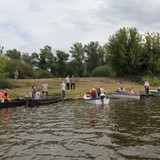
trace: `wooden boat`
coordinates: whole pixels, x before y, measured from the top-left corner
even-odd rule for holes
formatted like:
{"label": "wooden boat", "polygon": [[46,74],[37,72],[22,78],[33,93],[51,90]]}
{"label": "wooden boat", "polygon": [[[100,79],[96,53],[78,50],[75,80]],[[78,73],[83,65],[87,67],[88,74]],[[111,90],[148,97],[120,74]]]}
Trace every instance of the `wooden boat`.
{"label": "wooden boat", "polygon": [[37,106],[50,104],[55,103],[61,101],[61,96],[54,96],[52,97],[42,98],[38,99],[30,98],[26,99],[26,106]]}
{"label": "wooden boat", "polygon": [[10,101],[8,101],[4,102],[0,101],[0,108],[4,108],[7,107],[5,108],[12,107],[22,106],[26,105],[26,103],[25,99],[20,99],[22,98],[18,99],[13,99]]}
{"label": "wooden boat", "polygon": [[101,105],[105,105],[109,104],[110,99],[105,97],[103,100],[103,103],[100,98],[95,99],[91,99],[91,97],[86,97],[88,96],[84,95],[84,99],[86,103],[94,104]]}
{"label": "wooden boat", "polygon": [[140,99],[140,95],[138,94],[130,94],[126,92],[111,92],[113,93],[108,93],[107,96],[108,98],[117,99],[123,98],[124,99]]}
{"label": "wooden boat", "polygon": [[156,97],[160,97],[160,91],[156,90],[149,90],[149,91],[152,95],[152,96]]}

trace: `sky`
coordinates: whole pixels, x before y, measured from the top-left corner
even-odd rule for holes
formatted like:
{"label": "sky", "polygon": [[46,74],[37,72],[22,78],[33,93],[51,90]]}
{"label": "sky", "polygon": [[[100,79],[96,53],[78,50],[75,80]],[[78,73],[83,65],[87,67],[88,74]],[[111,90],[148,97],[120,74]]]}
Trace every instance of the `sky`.
{"label": "sky", "polygon": [[42,48],[47,45],[51,46],[53,51],[60,50],[69,53],[70,48],[74,43],[79,42],[83,44],[87,44],[93,41],[93,42],[98,41],[102,45],[108,42],[108,38],[116,33],[119,29],[124,27],[129,28],[133,27],[137,28],[139,33],[143,34],[147,32],[160,32],[160,0],[0,0],[0,46],[7,50],[17,49],[19,51],[26,53],[31,53],[35,52],[39,53]]}

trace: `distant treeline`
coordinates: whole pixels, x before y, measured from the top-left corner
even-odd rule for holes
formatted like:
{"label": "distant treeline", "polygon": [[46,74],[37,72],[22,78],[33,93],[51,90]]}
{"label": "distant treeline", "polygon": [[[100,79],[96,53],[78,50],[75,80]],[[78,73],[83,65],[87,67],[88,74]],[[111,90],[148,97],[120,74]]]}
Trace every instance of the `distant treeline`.
{"label": "distant treeline", "polygon": [[61,77],[65,77],[68,75],[74,75],[77,77],[95,76],[102,77],[110,76],[125,77],[133,77],[138,79],[145,76],[152,76],[152,77],[160,75],[160,37],[159,33],[150,33],[148,32],[143,35],[139,33],[136,28],[121,28],[113,35],[108,38],[108,42],[102,46],[97,42],[91,42],[84,45],[79,42],[74,43],[70,48],[69,53],[59,50],[55,51],[55,53],[52,52],[52,47],[47,45],[37,53],[35,52],[31,54],[27,53],[22,53],[16,49],[4,51],[3,47],[0,48],[0,76],[7,78],[14,78],[14,71],[17,70],[19,71],[19,78],[23,79],[28,78],[42,78]]}

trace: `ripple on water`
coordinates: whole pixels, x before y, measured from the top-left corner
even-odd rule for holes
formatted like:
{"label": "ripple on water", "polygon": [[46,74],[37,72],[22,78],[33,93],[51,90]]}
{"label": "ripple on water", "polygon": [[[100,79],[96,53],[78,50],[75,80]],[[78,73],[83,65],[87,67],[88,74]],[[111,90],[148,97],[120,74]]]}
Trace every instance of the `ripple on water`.
{"label": "ripple on water", "polygon": [[[12,108],[8,110],[0,110],[0,155],[1,159],[20,160],[32,159],[37,160],[41,159],[46,160],[54,159],[61,160],[79,159],[84,160],[94,159],[98,160],[115,159],[122,160],[137,159],[158,159],[160,154],[160,129],[159,125],[160,117],[160,108],[157,107],[157,102],[152,103],[152,100],[148,99],[147,102],[143,101],[137,101],[125,102],[111,101],[111,105],[104,107],[86,104],[82,101],[63,102],[52,105],[29,108],[22,107]],[[4,115],[5,112],[8,116]]]}

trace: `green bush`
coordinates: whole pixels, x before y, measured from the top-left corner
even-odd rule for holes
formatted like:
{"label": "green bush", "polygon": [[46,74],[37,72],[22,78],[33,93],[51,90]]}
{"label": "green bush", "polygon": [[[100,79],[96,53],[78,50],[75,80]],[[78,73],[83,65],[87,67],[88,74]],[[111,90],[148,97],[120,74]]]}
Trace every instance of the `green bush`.
{"label": "green bush", "polygon": [[5,78],[1,78],[0,81],[0,88],[4,88],[2,89],[7,88],[13,88],[14,84],[14,83],[11,79]]}
{"label": "green bush", "polygon": [[112,70],[110,66],[104,65],[102,66],[100,66],[96,68],[91,72],[91,76],[96,77],[101,77],[114,76],[114,72]]}
{"label": "green bush", "polygon": [[43,78],[52,78],[53,76],[49,71],[38,69],[39,70],[35,70],[34,73],[34,78],[40,79]]}

